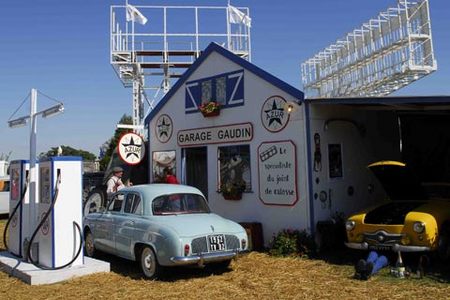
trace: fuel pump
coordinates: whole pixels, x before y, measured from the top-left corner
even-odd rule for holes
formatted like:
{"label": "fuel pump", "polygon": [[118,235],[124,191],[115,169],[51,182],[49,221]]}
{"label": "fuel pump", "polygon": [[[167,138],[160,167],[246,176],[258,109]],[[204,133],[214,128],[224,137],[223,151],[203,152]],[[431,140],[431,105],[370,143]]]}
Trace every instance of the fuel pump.
{"label": "fuel pump", "polygon": [[[28,217],[29,211],[28,177],[29,167],[29,162],[24,160],[16,160],[11,162],[10,167],[10,186],[9,209],[9,217],[5,227],[3,238],[5,246],[10,253],[16,256],[22,257],[24,256],[23,245],[25,239],[29,231],[29,221]],[[7,234],[8,231],[8,238],[6,238]]]}
{"label": "fuel pump", "polygon": [[73,266],[83,265],[81,222],[82,224],[82,162],[81,157],[65,156],[67,157],[52,157],[39,162],[39,184],[38,195],[40,200],[37,208],[38,222],[37,226],[33,231],[30,240],[31,245],[37,243],[37,247],[29,247],[26,256],[31,263],[40,268],[54,270],[63,268],[70,265]]}

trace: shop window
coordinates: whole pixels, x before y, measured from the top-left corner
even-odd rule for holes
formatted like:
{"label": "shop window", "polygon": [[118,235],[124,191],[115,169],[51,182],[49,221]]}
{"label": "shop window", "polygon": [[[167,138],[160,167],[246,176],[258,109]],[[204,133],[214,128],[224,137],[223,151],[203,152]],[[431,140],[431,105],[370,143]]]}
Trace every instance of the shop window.
{"label": "shop window", "polygon": [[171,170],[173,174],[176,174],[176,151],[156,151],[152,153],[152,166],[153,182],[158,183],[162,183],[166,181],[165,178],[168,170]]}
{"label": "shop window", "polygon": [[208,80],[201,83],[201,100],[202,104],[205,103],[212,101],[212,81],[210,80]]}
{"label": "shop window", "polygon": [[240,145],[238,146],[234,146],[218,147],[218,166],[220,171],[219,174],[218,190],[220,191],[224,189],[224,187],[232,185],[243,188],[243,192],[251,192],[251,181],[250,158],[250,145]]}
{"label": "shop window", "polygon": [[218,103],[222,105],[226,104],[226,78],[224,77],[220,77],[216,79],[216,99],[215,99]]}

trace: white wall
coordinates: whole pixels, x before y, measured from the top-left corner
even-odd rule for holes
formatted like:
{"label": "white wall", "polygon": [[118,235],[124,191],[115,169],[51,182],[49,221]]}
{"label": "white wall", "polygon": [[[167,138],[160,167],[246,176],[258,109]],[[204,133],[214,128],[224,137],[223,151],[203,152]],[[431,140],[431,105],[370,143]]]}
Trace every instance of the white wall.
{"label": "white wall", "polygon": [[[236,201],[224,200],[221,194],[217,192],[217,148],[227,144],[207,145],[208,165],[208,199],[212,210],[223,216],[239,222],[262,222],[265,244],[269,242],[271,237],[280,230],[286,228],[309,229],[309,207],[308,202],[305,133],[303,107],[299,107],[295,112],[291,114],[289,123],[283,130],[277,133],[271,133],[262,126],[261,119],[261,109],[265,100],[271,96],[278,95],[289,101],[298,101],[290,95],[250,72],[246,70],[244,74],[244,93],[245,105],[234,108],[223,109],[218,117],[205,118],[199,113],[185,114],[184,108],[185,98],[185,85],[181,87],[151,121],[149,126],[150,134],[150,151],[176,150],[177,168],[177,177],[181,179],[181,150],[177,143],[177,131],[187,129],[250,122],[253,126],[253,141],[239,144],[250,144],[251,158],[252,193],[244,193],[242,200]],[[257,154],[258,146],[264,141],[292,140],[296,147],[297,155],[297,180],[298,202],[292,206],[285,206],[265,205],[259,198]],[[188,81],[194,80],[243,69],[242,67],[213,52],[191,76]],[[166,143],[160,143],[155,137],[155,124],[157,119],[160,114],[166,114],[170,116],[174,125],[174,131],[170,140]],[[150,170],[152,165],[150,152]]]}

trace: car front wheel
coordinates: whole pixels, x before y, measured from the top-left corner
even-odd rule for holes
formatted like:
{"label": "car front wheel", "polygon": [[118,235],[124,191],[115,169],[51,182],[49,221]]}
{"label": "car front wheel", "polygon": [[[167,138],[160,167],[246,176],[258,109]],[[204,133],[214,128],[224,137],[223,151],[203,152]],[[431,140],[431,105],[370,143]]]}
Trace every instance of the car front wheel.
{"label": "car front wheel", "polygon": [[145,276],[146,277],[150,279],[156,279],[161,275],[162,269],[157,260],[156,256],[154,252],[150,247],[147,246],[142,249],[140,259],[140,266]]}

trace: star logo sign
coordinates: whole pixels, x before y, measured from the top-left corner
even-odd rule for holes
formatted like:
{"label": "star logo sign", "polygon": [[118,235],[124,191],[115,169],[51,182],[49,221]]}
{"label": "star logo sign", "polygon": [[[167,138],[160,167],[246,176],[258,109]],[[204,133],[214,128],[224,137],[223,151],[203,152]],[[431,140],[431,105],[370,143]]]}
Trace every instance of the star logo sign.
{"label": "star logo sign", "polygon": [[261,112],[261,118],[263,125],[268,131],[273,132],[277,132],[282,130],[287,125],[289,118],[289,114],[285,111],[285,107],[287,103],[285,99],[279,96],[272,96],[267,99],[264,103]]}
{"label": "star logo sign", "polygon": [[126,155],[126,159],[127,159],[131,156],[135,156],[137,160],[138,159],[140,158],[140,155],[142,144],[135,144],[133,137],[131,137],[129,142],[128,144],[124,143],[122,143],[122,147],[123,145],[126,149],[125,148]]}
{"label": "star logo sign", "polygon": [[144,141],[140,136],[134,133],[128,133],[123,135],[119,141],[118,145],[119,155],[122,160],[126,163],[131,165],[135,165],[142,161],[145,153]]}
{"label": "star logo sign", "polygon": [[158,127],[159,133],[159,137],[161,138],[164,134],[167,138],[169,137],[168,133],[171,127],[171,125],[169,121],[166,121],[166,117],[165,119],[163,116],[161,124],[157,125]]}
{"label": "star logo sign", "polygon": [[282,120],[284,113],[284,108],[281,107],[281,108],[278,107],[275,98],[272,103],[272,108],[268,110],[265,110],[266,115],[266,119],[270,122],[268,124],[269,128],[271,126],[273,122],[277,122],[281,127],[283,125],[281,120]]}
{"label": "star logo sign", "polygon": [[171,137],[173,132],[173,123],[171,118],[166,114],[163,114],[157,118],[155,129],[156,137],[161,143],[165,143],[170,140]]}

